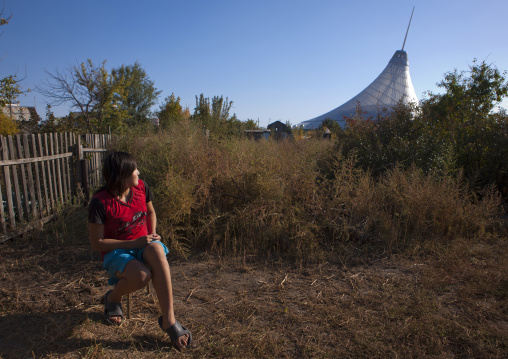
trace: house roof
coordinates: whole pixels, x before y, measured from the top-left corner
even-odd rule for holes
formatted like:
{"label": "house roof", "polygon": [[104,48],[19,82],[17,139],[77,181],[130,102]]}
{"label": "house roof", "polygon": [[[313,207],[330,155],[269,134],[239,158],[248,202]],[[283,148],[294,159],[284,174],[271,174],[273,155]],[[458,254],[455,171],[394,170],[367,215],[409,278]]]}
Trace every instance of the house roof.
{"label": "house roof", "polygon": [[38,116],[37,112],[35,107],[25,106],[20,106],[17,104],[7,104],[1,108],[4,115],[17,121],[27,121],[33,118],[37,118]]}
{"label": "house roof", "polygon": [[267,129],[276,128],[280,128],[287,129],[287,125],[283,123],[280,121],[275,121],[267,126]]}

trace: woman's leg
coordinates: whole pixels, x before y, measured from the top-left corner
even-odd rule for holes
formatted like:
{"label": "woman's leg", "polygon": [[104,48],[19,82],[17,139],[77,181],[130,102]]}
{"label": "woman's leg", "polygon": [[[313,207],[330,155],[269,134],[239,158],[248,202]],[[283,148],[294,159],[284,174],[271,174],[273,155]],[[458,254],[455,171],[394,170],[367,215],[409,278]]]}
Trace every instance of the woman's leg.
{"label": "woman's leg", "polygon": [[[116,275],[119,279],[114,288],[108,295],[107,301],[111,303],[121,303],[123,296],[145,287],[149,282],[151,278],[151,271],[146,265],[135,259],[131,259],[126,265],[123,272],[116,272]],[[110,320],[114,322],[120,323],[121,318],[117,317],[110,317]]]}
{"label": "woman's leg", "polygon": [[[162,246],[157,243],[149,243],[146,247],[143,253],[143,259],[148,266],[150,267],[152,275],[152,283],[157,294],[161,311],[162,311],[162,325],[163,329],[166,329],[173,325],[176,321],[174,313],[172,287],[169,264],[166,258],[166,255]],[[181,348],[186,347],[188,336],[186,335],[179,338],[176,344]]]}

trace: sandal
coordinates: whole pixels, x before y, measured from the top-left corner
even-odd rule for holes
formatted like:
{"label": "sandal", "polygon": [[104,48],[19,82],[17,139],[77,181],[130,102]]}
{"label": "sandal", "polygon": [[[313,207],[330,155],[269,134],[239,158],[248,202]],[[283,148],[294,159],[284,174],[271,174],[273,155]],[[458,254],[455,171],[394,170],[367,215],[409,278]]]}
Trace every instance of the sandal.
{"label": "sandal", "polygon": [[190,346],[192,341],[192,335],[190,331],[185,327],[183,326],[177,321],[172,326],[165,330],[162,326],[162,316],[160,316],[158,320],[158,321],[160,328],[168,334],[171,340],[173,346],[179,350],[179,348],[174,345],[175,341],[179,338],[184,335],[188,335],[188,338],[186,348]]}
{"label": "sandal", "polygon": [[[112,291],[110,290],[105,294],[104,299],[104,319],[107,324],[112,325],[116,325],[118,326],[122,324],[124,316],[123,315],[122,307],[121,303],[112,303],[108,302],[107,298],[109,293]],[[122,320],[118,323],[110,320],[110,317],[120,317]]]}

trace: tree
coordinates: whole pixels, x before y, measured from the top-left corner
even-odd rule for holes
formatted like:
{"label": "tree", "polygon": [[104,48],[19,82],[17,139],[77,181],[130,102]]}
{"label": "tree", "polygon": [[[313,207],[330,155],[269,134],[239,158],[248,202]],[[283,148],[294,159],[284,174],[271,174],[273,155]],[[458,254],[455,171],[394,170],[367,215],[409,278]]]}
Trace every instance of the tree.
{"label": "tree", "polygon": [[247,119],[243,124],[244,129],[247,130],[259,130],[259,125],[258,127],[257,122],[252,119]]}
{"label": "tree", "polygon": [[0,80],[0,107],[13,103],[23,92],[20,85],[21,80],[17,80],[17,75],[10,75]]}
{"label": "tree", "polygon": [[289,120],[287,120],[285,124],[287,129],[286,132],[287,134],[292,135],[292,129],[293,127]]}
{"label": "tree", "polygon": [[138,61],[133,65],[124,65],[111,71],[112,80],[124,86],[125,90],[123,96],[119,96],[118,101],[119,106],[126,111],[128,115],[126,119],[127,124],[132,125],[139,123],[147,123],[151,114],[150,110],[157,102],[158,97],[161,92],[156,89],[146,73],[142,68]]}
{"label": "tree", "polygon": [[194,120],[199,121],[203,124],[208,127],[213,127],[222,121],[222,122],[226,121],[229,117],[229,112],[232,106],[232,101],[229,102],[227,96],[224,102],[223,96],[214,96],[211,103],[209,98],[205,98],[203,94],[199,95],[201,96],[196,96],[196,106],[192,117]]}
{"label": "tree", "polygon": [[[0,26],[2,26],[7,25],[12,17],[12,14],[7,17],[2,17],[4,16],[5,6],[5,2],[4,0],[2,7],[2,8],[0,11]],[[2,34],[3,33],[0,33],[0,37]]]}
{"label": "tree", "polygon": [[508,96],[508,84],[505,77],[506,73],[484,62],[480,63],[475,60],[468,71],[454,71],[447,73],[438,85],[446,90],[442,95],[429,93],[427,98],[421,100],[419,108],[401,103],[389,112],[381,112],[375,121],[347,119],[348,127],[339,132],[337,148],[344,155],[356,154],[358,165],[366,169],[384,168],[395,163],[405,166],[414,164],[427,173],[444,174],[462,173],[473,187],[482,188],[495,183],[508,197],[508,117],[505,110],[494,111],[500,102]]}
{"label": "tree", "polygon": [[213,136],[221,137],[222,136],[241,136],[243,133],[241,120],[239,121],[234,113],[231,117],[230,112],[233,102],[229,101],[227,97],[224,100],[223,96],[214,96],[211,102],[209,98],[205,98],[203,94],[196,96],[196,106],[194,110],[194,114],[190,118],[197,122],[202,126],[210,131]]}
{"label": "tree", "polygon": [[54,114],[51,109],[51,105],[49,103],[46,108],[46,120],[42,121],[39,126],[39,131],[42,132],[52,133],[57,132],[73,132],[77,131],[80,132],[79,127],[79,121],[77,118],[77,116],[71,113],[67,116],[57,118]]}
{"label": "tree", "polygon": [[39,120],[39,117],[30,111],[29,117],[27,118],[19,113],[15,106],[17,100],[20,95],[31,90],[23,91],[20,84],[24,79],[18,80],[16,75],[10,75],[0,80],[0,109],[7,106],[8,110],[8,113],[4,112],[11,120],[22,121],[22,122],[19,126],[17,125],[18,130],[25,132],[31,133],[35,131]]}
{"label": "tree", "polygon": [[[19,84],[21,80],[16,80],[16,75],[11,75],[4,78],[0,79],[0,107],[2,107],[13,102],[22,92]],[[2,7],[0,11],[0,26],[7,25],[12,17],[12,14],[6,18],[3,17],[5,9],[5,0]],[[2,32],[0,36],[4,33]],[[12,113],[11,116],[12,119]]]}
{"label": "tree", "polygon": [[56,118],[53,113],[51,109],[51,105],[47,103],[46,110],[46,120],[40,123],[40,131],[42,132],[51,133],[58,132],[58,128]]}
{"label": "tree", "polygon": [[46,71],[49,77],[38,90],[43,96],[52,99],[52,105],[59,105],[70,102],[72,109],[78,110],[79,114],[77,119],[82,127],[89,132],[107,132],[109,127],[113,130],[121,127],[128,111],[120,106],[121,100],[126,96],[125,81],[113,77],[105,68],[105,61],[99,66],[94,65],[89,58],[86,62],[68,68],[63,71],[56,70],[54,74]]}
{"label": "tree", "polygon": [[159,124],[160,128],[168,128],[171,124],[179,122],[185,119],[190,118],[190,113],[188,108],[183,108],[180,103],[180,97],[176,98],[173,92],[170,96],[166,98],[156,114],[159,120]]}
{"label": "tree", "polygon": [[319,130],[323,130],[327,129],[331,131],[330,132],[336,135],[340,132],[340,125],[335,121],[329,118],[326,118],[321,124],[319,127]]}
{"label": "tree", "polygon": [[508,177],[508,121],[505,110],[495,111],[504,98],[508,97],[508,83],[506,79],[506,71],[501,72],[494,66],[474,59],[468,71],[456,71],[448,72],[438,86],[445,89],[445,93],[441,94],[428,93],[428,98],[421,102],[422,118],[428,129],[427,133],[436,138],[450,154],[450,167],[463,170],[466,177],[473,184],[483,186],[490,183],[499,183]]}
{"label": "tree", "polygon": [[[18,120],[13,112],[13,108],[12,106],[21,94],[25,92],[21,88],[20,83],[25,79],[17,79],[17,75],[10,75],[0,79],[0,109],[9,104],[9,114],[2,113],[2,124],[0,125],[2,133],[9,134],[17,133],[20,130],[16,121]],[[12,17],[12,15],[4,18],[5,0],[0,11],[0,26],[7,25]],[[30,122],[30,126],[39,119],[28,118],[23,120],[27,120]],[[0,33],[1,36],[4,33]]]}
{"label": "tree", "polygon": [[8,116],[6,116],[1,110],[0,112],[0,135],[6,136],[9,135],[13,135],[19,132],[18,126],[17,125],[17,121]]}

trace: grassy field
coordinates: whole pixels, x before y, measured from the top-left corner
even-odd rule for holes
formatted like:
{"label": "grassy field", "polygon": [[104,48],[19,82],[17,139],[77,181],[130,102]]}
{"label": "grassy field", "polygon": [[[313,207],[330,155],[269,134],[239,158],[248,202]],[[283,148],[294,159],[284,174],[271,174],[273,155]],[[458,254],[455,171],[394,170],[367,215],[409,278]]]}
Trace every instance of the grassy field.
{"label": "grassy field", "polygon": [[97,253],[92,252],[88,243],[86,208],[68,207],[42,231],[0,245],[0,358],[160,358],[180,356],[198,358],[508,358],[508,222],[500,195],[493,188],[472,192],[459,177],[423,173],[416,168],[396,168],[376,176],[355,167],[354,158],[338,158],[329,141],[270,142],[207,140],[199,131],[183,124],[167,133],[126,136],[114,144],[115,148],[126,150],[136,155],[141,173],[155,193],[154,203],[158,218],[158,231],[169,246],[177,319],[193,332],[194,345],[182,354],[170,348],[167,336],[157,327],[158,307],[155,291],[134,293],[131,317],[119,328],[102,324],[102,298],[109,287]]}
{"label": "grassy field", "polygon": [[326,261],[303,265],[283,261],[246,257],[224,258],[205,253],[192,255],[188,260],[170,258],[175,296],[175,308],[178,319],[192,330],[194,338],[193,348],[181,354],[169,348],[169,340],[157,326],[158,307],[153,288],[149,295],[140,290],[134,294],[131,317],[119,328],[102,324],[102,296],[107,291],[106,276],[100,269],[100,258],[90,250],[85,234],[86,212],[78,210],[54,224],[59,226],[37,236],[4,243],[0,248],[0,358],[161,358],[166,357],[223,358],[285,357],[396,358],[502,358],[508,356],[508,268],[506,239],[496,238],[482,241],[456,240],[442,248],[434,247],[435,251],[415,256],[396,255],[374,258],[364,256],[359,247],[356,258],[351,254],[342,261]]}
{"label": "grassy field", "polygon": [[194,337],[193,348],[181,354],[169,348],[169,340],[157,326],[158,307],[153,288],[149,295],[140,290],[133,295],[131,318],[118,328],[103,325],[101,298],[108,289],[98,254],[91,252],[86,236],[86,210],[76,209],[62,216],[45,231],[30,238],[20,238],[0,245],[0,358],[154,358],[173,357],[212,358],[329,357],[352,358],[502,358],[508,357],[508,250],[505,238],[495,236],[481,240],[455,239],[445,246],[435,243],[419,254],[371,256],[364,246],[352,246],[347,255],[332,260],[303,264],[280,259],[246,256],[226,258],[206,252],[193,254],[187,260],[170,256],[177,318],[192,330]]}

